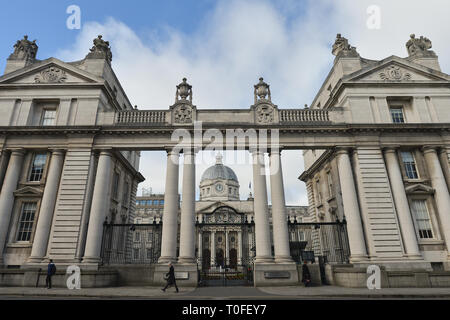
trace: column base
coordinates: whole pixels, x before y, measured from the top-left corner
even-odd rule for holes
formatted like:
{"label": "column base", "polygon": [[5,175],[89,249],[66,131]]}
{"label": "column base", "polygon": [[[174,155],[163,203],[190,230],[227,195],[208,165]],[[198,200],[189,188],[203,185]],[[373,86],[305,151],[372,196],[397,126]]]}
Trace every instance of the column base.
{"label": "column base", "polygon": [[275,256],[275,258],[274,259],[276,263],[290,263],[294,262],[291,256]]}
{"label": "column base", "polygon": [[178,263],[181,264],[194,264],[196,261],[196,259],[191,257],[179,257],[178,259]]}
{"label": "column base", "polygon": [[177,258],[176,257],[162,256],[158,259],[158,264],[169,264],[167,263],[172,262],[173,264],[177,262]]}
{"label": "column base", "polygon": [[30,257],[26,260],[26,264],[38,264],[42,262],[44,262],[44,257]]}
{"label": "column base", "polygon": [[279,286],[298,285],[299,283],[297,265],[295,262],[275,263],[263,263],[255,261],[254,268],[254,287],[271,286]]}
{"label": "column base", "polygon": [[85,256],[82,261],[82,263],[91,264],[99,264],[101,262],[101,258],[97,257],[91,257]]}
{"label": "column base", "polygon": [[274,261],[273,257],[269,256],[256,256],[254,261],[256,262],[254,263],[273,263]]}
{"label": "column base", "polygon": [[368,256],[366,255],[351,255],[349,259],[350,263],[353,263],[364,262],[368,261]]}

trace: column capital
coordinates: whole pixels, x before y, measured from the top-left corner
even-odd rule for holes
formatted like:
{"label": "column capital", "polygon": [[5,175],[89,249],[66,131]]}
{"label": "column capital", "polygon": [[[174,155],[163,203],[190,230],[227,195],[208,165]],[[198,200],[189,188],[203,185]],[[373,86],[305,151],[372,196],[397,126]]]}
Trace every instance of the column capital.
{"label": "column capital", "polygon": [[283,150],[280,146],[276,146],[278,147],[270,148],[268,154],[269,152],[269,155],[275,154],[279,154],[281,157],[281,154]]}
{"label": "column capital", "polygon": [[255,147],[251,147],[250,146],[249,151],[252,155],[262,155],[260,154],[264,155],[267,151],[268,150],[264,150],[264,151],[259,148]]}
{"label": "column capital", "polygon": [[396,145],[392,146],[388,146],[380,148],[382,149],[384,153],[396,153],[397,151],[400,147],[399,145]]}
{"label": "column capital", "polygon": [[171,155],[179,156],[180,152],[179,153],[179,149],[178,149],[174,147],[175,148],[165,148],[165,150],[168,156],[173,156]]}
{"label": "column capital", "polygon": [[22,156],[26,153],[26,149],[24,148],[7,148],[6,150],[10,152],[12,154],[10,155]]}
{"label": "column capital", "polygon": [[53,155],[64,155],[66,151],[65,149],[57,148],[49,148],[49,150],[52,154]]}
{"label": "column capital", "polygon": [[354,148],[348,147],[343,147],[339,146],[335,148],[336,152],[337,155],[344,154],[349,154],[352,150]]}
{"label": "column capital", "polygon": [[424,154],[429,153],[435,153],[437,152],[437,148],[439,147],[431,145],[426,145],[421,148],[421,149]]}

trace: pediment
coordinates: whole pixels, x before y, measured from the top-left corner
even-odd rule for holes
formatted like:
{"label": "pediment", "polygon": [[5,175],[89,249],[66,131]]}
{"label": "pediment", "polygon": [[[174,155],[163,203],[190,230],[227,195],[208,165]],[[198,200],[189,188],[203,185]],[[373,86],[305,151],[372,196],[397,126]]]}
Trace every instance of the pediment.
{"label": "pediment", "polygon": [[420,193],[426,193],[430,194],[434,193],[434,189],[431,187],[423,184],[417,183],[419,184],[408,185],[410,186],[405,187],[405,191],[407,194]]}
{"label": "pediment", "polygon": [[[236,211],[237,212],[239,212],[238,208],[237,208],[230,203],[225,203],[221,201],[216,201],[218,202],[206,203],[205,202],[206,206],[202,208],[197,208],[199,209],[198,213],[209,214],[213,213],[215,210],[221,207],[227,207],[232,209]],[[197,204],[201,204],[203,202],[199,201],[201,202],[197,202]]]}
{"label": "pediment", "polygon": [[7,74],[1,77],[0,78],[0,84],[56,84],[95,83],[102,82],[104,81],[100,78],[74,66],[54,58],[45,60]]}
{"label": "pediment", "polygon": [[383,82],[390,83],[416,81],[449,81],[448,76],[438,71],[430,69],[418,64],[393,56],[392,56],[375,64],[344,77],[343,81],[350,82]]}
{"label": "pediment", "polygon": [[14,195],[17,196],[21,196],[25,197],[26,196],[30,197],[37,196],[42,196],[43,192],[38,188],[29,186],[25,186],[14,191]]}

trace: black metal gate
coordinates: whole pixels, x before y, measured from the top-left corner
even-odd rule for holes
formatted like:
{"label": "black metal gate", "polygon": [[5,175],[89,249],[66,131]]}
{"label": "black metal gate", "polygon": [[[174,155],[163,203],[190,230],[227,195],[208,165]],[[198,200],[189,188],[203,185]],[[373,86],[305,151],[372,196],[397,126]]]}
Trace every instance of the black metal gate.
{"label": "black metal gate", "polygon": [[156,223],[150,224],[104,224],[101,256],[103,265],[114,264],[148,264],[157,263],[161,250],[161,243],[162,223]]}
{"label": "black metal gate", "polygon": [[288,222],[291,256],[298,264],[305,260],[314,262],[316,257],[324,263],[348,263],[350,254],[347,231],[346,220],[333,222],[322,222],[300,223],[295,220],[292,222],[289,218]]}
{"label": "black metal gate", "polygon": [[[238,214],[232,208],[226,207],[220,207],[211,214],[204,216],[201,222],[197,221],[196,224],[197,234],[200,234],[201,240],[201,257],[199,254],[199,244],[197,244],[197,252],[199,277],[199,286],[242,286],[253,285],[253,262],[256,251],[255,244],[255,229],[253,220],[249,222],[245,215]],[[211,245],[216,246],[220,236],[214,238],[214,244],[212,244],[211,233],[226,234],[227,231],[239,232],[240,236],[237,244],[241,248],[232,248],[228,250],[217,248],[215,256],[211,258]]]}

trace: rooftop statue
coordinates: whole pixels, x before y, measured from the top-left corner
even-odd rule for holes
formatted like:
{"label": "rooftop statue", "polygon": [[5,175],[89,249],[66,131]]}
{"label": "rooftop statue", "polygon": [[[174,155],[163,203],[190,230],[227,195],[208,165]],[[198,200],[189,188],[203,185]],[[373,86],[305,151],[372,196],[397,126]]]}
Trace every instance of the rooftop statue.
{"label": "rooftop statue", "polygon": [[90,53],[85,57],[87,58],[100,59],[105,59],[109,62],[111,62],[112,58],[112,54],[109,42],[102,39],[102,35],[98,35],[98,37],[93,40],[93,42],[94,46],[90,49]]}
{"label": "rooftop statue", "polygon": [[359,56],[356,50],[356,47],[351,46],[346,38],[341,36],[341,34],[337,34],[335,42],[332,47],[332,54],[336,56],[342,55],[347,56]]}
{"label": "rooftop statue", "polygon": [[37,54],[38,48],[37,43],[36,45],[36,40],[30,41],[28,40],[28,36],[24,34],[24,38],[22,40],[18,40],[14,46],[14,51],[9,57],[9,59],[14,60],[35,60]]}
{"label": "rooftop statue", "polygon": [[187,83],[187,79],[185,78],[183,78],[181,83],[180,84],[176,86],[176,92],[175,103],[181,99],[182,100],[187,100],[187,97],[189,97],[189,100],[192,104],[192,87],[191,85]]}
{"label": "rooftop statue", "polygon": [[406,47],[408,51],[408,55],[410,56],[417,55],[435,55],[434,51],[428,50],[432,48],[432,43],[428,38],[421,36],[418,38],[415,37],[415,34],[411,34],[409,39],[406,44]]}
{"label": "rooftop statue", "polygon": [[258,100],[267,100],[270,102],[271,100],[270,86],[266,83],[264,82],[262,76],[261,78],[260,76],[259,81],[255,86],[254,84],[254,96],[255,104],[256,104]]}

